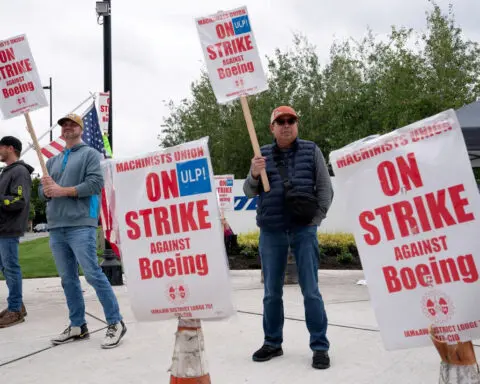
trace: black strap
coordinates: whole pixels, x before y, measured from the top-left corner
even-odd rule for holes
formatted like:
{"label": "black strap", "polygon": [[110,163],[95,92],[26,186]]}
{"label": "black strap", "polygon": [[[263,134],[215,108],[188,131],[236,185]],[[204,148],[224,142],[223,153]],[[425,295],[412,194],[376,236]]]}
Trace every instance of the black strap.
{"label": "black strap", "polygon": [[277,157],[276,155],[275,162],[276,166],[283,180],[283,182],[285,189],[289,189],[293,188],[288,178],[288,168],[286,167],[284,159],[280,160],[278,155]]}

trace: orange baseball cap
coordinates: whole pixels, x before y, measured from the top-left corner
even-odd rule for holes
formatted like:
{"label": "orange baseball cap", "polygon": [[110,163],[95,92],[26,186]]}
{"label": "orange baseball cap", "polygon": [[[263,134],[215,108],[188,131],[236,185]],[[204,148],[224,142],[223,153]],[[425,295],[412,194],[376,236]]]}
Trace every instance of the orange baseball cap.
{"label": "orange baseball cap", "polygon": [[279,117],[283,115],[289,115],[293,116],[298,119],[298,115],[297,114],[293,108],[289,106],[280,106],[273,110],[271,117],[271,124]]}
{"label": "orange baseball cap", "polygon": [[79,115],[73,114],[69,114],[59,120],[58,119],[58,123],[61,127],[66,121],[71,121],[77,124],[83,129],[83,120]]}

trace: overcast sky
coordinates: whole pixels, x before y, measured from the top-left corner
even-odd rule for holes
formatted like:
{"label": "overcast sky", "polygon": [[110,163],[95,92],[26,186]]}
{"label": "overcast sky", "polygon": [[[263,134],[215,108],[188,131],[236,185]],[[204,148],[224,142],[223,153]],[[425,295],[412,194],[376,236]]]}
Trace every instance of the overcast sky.
{"label": "overcast sky", "polygon": [[[197,79],[204,62],[194,18],[246,5],[264,65],[264,55],[272,55],[275,48],[285,49],[291,46],[293,32],[302,32],[316,47],[320,58],[327,59],[332,41],[352,36],[361,38],[368,26],[379,36],[388,34],[391,25],[412,27],[418,30],[425,29],[425,12],[430,8],[427,0],[297,0],[244,0],[240,2],[231,0],[216,0],[138,1],[112,0],[113,84],[114,157],[125,157],[155,150],[159,143],[157,139],[163,119],[168,113],[163,101],[172,99],[176,102],[188,96],[191,82]],[[54,122],[89,96],[89,92],[103,91],[103,29],[97,23],[94,0],[2,1],[0,16],[0,41],[19,34],[26,34],[44,86],[48,85],[49,77],[53,77],[53,112]],[[453,3],[456,19],[467,38],[480,42],[480,2],[476,0],[436,0],[446,10],[449,2]],[[8,120],[0,120],[0,136],[13,134],[20,137],[25,147],[30,141],[23,116]],[[49,107],[31,113],[32,121],[39,136],[49,128]],[[35,153],[32,149],[24,158],[40,172]],[[41,140],[42,146],[49,142],[48,136]],[[54,130],[54,137],[59,136],[59,127]],[[87,105],[77,112],[83,113]]]}

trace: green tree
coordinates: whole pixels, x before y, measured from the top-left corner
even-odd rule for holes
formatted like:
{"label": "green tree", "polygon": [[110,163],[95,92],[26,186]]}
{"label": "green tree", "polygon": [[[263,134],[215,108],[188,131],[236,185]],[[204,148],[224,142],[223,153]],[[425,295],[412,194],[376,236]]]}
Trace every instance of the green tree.
{"label": "green tree", "polygon": [[32,180],[32,186],[30,202],[31,210],[34,209],[34,214],[32,219],[34,220],[34,224],[46,222],[46,203],[39,198],[38,192],[38,188],[40,184],[40,178],[37,177]]}
{"label": "green tree", "polygon": [[[431,9],[426,15],[426,30],[422,32],[403,27],[393,27],[385,41],[378,40],[370,29],[362,40],[349,39],[332,44],[328,62],[322,66],[315,47],[303,35],[294,35],[292,47],[284,52],[277,49],[272,57],[267,57],[267,75],[269,90],[248,99],[259,142],[263,144],[271,142],[269,119],[272,109],[281,104],[291,104],[301,115],[300,137],[317,142],[327,159],[330,151],[372,134],[385,133],[450,108],[456,108],[473,101],[480,93],[480,50],[478,44],[464,38],[460,27],[456,24],[452,5],[445,14],[434,1],[430,1]],[[170,114],[164,121],[161,145],[166,147],[207,136],[215,174],[234,173],[237,178],[243,178],[248,170],[253,153],[241,107],[238,101],[223,105],[217,104],[207,74],[204,70],[200,77],[191,87],[191,95],[178,104],[169,103]]]}

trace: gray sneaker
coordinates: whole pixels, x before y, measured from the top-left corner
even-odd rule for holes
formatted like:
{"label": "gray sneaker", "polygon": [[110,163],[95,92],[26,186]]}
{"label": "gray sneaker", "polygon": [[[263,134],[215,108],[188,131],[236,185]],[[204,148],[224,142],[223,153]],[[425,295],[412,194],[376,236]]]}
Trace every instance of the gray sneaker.
{"label": "gray sneaker", "polygon": [[105,349],[109,349],[117,347],[125,334],[127,329],[123,321],[118,322],[120,323],[113,324],[108,326],[106,334],[104,339],[101,345],[101,347]]}
{"label": "gray sneaker", "polygon": [[84,324],[80,327],[70,326],[65,329],[61,334],[51,340],[52,344],[57,345],[64,344],[76,340],[81,340],[89,338],[89,332],[86,324]]}

